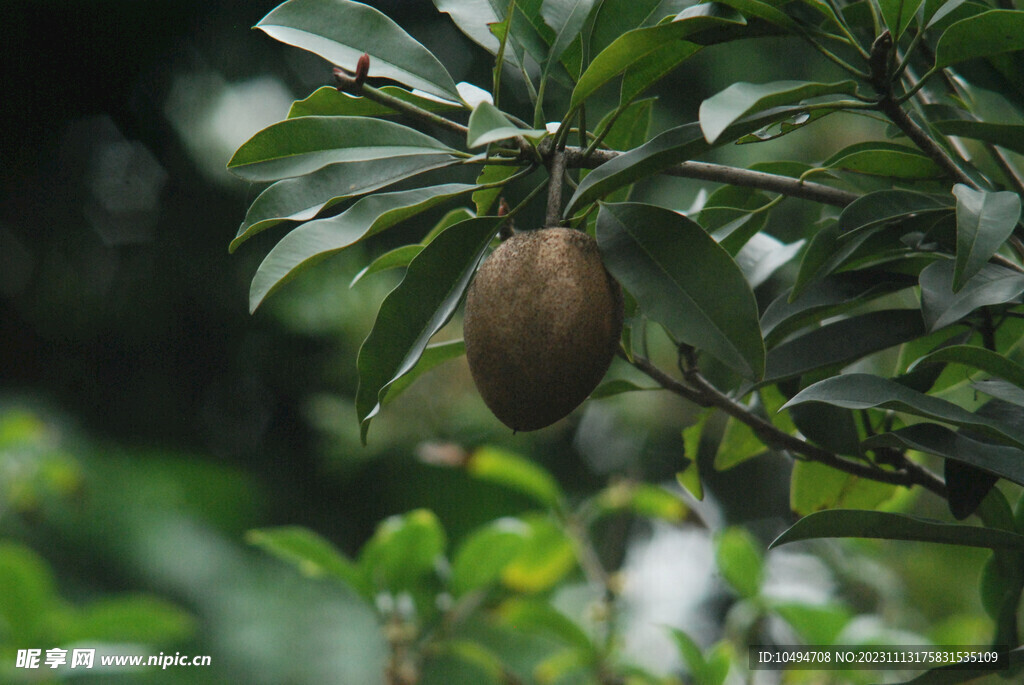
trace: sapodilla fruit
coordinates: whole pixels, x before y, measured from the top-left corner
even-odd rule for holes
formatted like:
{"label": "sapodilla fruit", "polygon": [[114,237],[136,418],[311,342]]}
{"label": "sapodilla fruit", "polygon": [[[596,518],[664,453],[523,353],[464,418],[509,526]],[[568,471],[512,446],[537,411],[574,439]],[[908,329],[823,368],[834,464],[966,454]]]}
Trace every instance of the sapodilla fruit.
{"label": "sapodilla fruit", "polygon": [[497,248],[481,266],[468,291],[464,321],[464,338],[470,371],[481,397],[496,417],[515,431],[531,431],[551,424],[564,417],[585,400],[603,378],[618,348],[623,322],[622,289],[604,268],[595,240],[582,232],[563,227],[516,233]]}

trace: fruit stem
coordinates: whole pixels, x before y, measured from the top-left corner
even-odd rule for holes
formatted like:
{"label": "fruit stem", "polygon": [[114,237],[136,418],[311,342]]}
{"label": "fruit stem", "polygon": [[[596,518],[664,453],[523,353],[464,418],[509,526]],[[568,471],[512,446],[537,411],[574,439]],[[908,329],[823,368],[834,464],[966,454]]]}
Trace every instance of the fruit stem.
{"label": "fruit stem", "polygon": [[559,227],[562,210],[562,197],[563,177],[566,166],[566,150],[555,147],[551,151],[548,163],[549,172],[547,206],[545,221],[545,227]]}

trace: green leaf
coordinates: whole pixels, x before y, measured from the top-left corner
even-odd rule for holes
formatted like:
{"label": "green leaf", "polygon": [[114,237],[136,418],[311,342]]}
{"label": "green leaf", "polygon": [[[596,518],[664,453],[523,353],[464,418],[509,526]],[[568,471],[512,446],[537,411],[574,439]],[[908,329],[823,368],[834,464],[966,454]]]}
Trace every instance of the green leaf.
{"label": "green leaf", "polygon": [[559,611],[549,602],[526,598],[513,598],[502,603],[498,608],[497,613],[502,622],[519,630],[550,635],[586,654],[593,656],[594,646],[587,634],[571,619]]}
{"label": "green leaf", "polygon": [[732,250],[738,250],[733,257],[740,267],[749,285],[753,289],[758,287],[766,281],[780,268],[791,261],[803,247],[804,241],[800,240],[786,245],[767,233],[759,233],[747,234],[745,230],[740,230],[721,237],[721,232],[716,232],[714,238],[719,239],[722,247],[732,255]]}
{"label": "green leaf", "polygon": [[[322,86],[304,99],[293,102],[287,115],[288,119],[306,116],[357,116],[372,117],[397,115],[399,111],[368,98],[350,95],[330,86]],[[407,90],[396,86],[385,86],[379,90],[385,94],[431,112],[446,112],[462,109],[462,105],[414,94]]]}
{"label": "green leaf", "polygon": [[851,362],[868,355],[920,337],[926,333],[919,311],[903,309],[877,311],[836,321],[779,344],[767,353],[764,383],[771,383],[801,375],[813,370]]}
{"label": "green leaf", "polygon": [[556,480],[549,472],[530,460],[517,454],[494,447],[481,447],[468,458],[467,470],[473,477],[488,481],[522,493],[549,509],[558,510],[562,505],[564,496]]}
{"label": "green leaf", "polygon": [[357,416],[361,426],[361,438],[365,442],[370,420],[379,410],[381,401],[389,385],[413,368],[430,339],[449,319],[455,311],[470,280],[498,228],[501,219],[496,217],[467,219],[444,230],[412,261],[401,284],[387,296],[381,306],[373,329],[361,347],[357,361],[360,379],[356,397]]}
{"label": "green leaf", "polygon": [[968,411],[957,405],[942,399],[920,393],[894,381],[866,374],[854,373],[832,377],[818,382],[804,389],[789,401],[784,407],[810,402],[819,402],[852,409],[885,408],[970,429],[974,429],[1003,440],[1008,440],[1024,448],[1024,426],[1015,426]]}
{"label": "green leaf", "polygon": [[[501,195],[505,189],[504,184],[495,187],[480,189],[473,193],[472,200],[476,209],[476,216],[484,216],[490,214],[496,214],[498,210],[492,211],[494,203]],[[482,186],[500,182],[508,179],[520,170],[518,167],[510,165],[485,165],[481,170],[476,180],[477,184]]]}
{"label": "green leaf", "polygon": [[421,583],[423,578],[434,574],[438,563],[443,557],[447,542],[445,531],[434,513],[425,509],[417,509],[406,514],[389,517],[379,524],[374,534],[360,552],[359,568],[375,589],[396,593],[407,590],[415,590]]}
{"label": "green leaf", "polygon": [[925,213],[938,213],[950,211],[951,207],[945,199],[916,192],[897,189],[888,189],[873,192],[858,198],[844,208],[839,218],[838,229],[841,235],[848,236],[852,233],[911,216],[919,216]]}
{"label": "green leaf", "polygon": [[748,425],[729,416],[714,459],[714,468],[719,471],[723,471],[765,453],[768,449]]}
{"label": "green leaf", "polygon": [[[434,0],[434,4],[438,11],[449,14],[452,20],[461,31],[475,43],[496,56],[500,47],[499,41],[489,30],[489,25],[499,23],[505,19],[510,0]],[[519,56],[508,45],[503,57],[515,66],[520,66]]]}
{"label": "green leaf", "polygon": [[745,529],[735,526],[724,529],[715,538],[715,557],[717,567],[728,584],[743,598],[751,599],[759,594],[763,580],[764,570],[763,556],[755,540]]}
{"label": "green leaf", "polygon": [[914,541],[997,549],[1007,548],[1024,549],[1024,536],[1006,531],[984,527],[945,523],[935,520],[899,514],[875,511],[838,509],[822,511],[803,517],[770,544],[769,549],[795,541],[823,538],[839,538],[848,537]]}
{"label": "green leaf", "polygon": [[73,614],[69,620],[62,621],[55,639],[60,642],[129,643],[153,645],[180,642],[187,639],[195,633],[196,621],[191,615],[179,607],[165,600],[150,596],[133,594],[124,596],[106,597],[90,603]]}
{"label": "green leaf", "polygon": [[942,363],[956,363],[969,366],[1006,380],[1020,388],[1024,388],[1024,367],[1019,364],[996,352],[974,345],[951,345],[934,351],[918,359],[907,370],[912,370],[923,364]]}
{"label": "green leaf", "polygon": [[803,644],[828,645],[834,644],[843,629],[853,617],[852,612],[844,606],[836,604],[807,604],[797,601],[772,601],[769,609],[781,618],[793,628],[801,639]]}
{"label": "green leaf", "polygon": [[446,362],[460,357],[465,354],[465,346],[462,339],[429,344],[425,347],[421,356],[412,369],[389,385],[382,401],[383,406],[394,400],[420,377],[434,368]]}
{"label": "green leaf", "polygon": [[675,643],[681,658],[687,670],[692,676],[696,677],[702,674],[706,669],[706,663],[699,645],[686,633],[678,629],[669,627],[668,629]]}
{"label": "green leaf", "polygon": [[528,519],[529,529],[523,549],[514,559],[505,566],[501,573],[502,582],[507,587],[518,592],[531,593],[543,592],[553,587],[576,567],[576,550],[572,541],[560,527],[545,516]]}
{"label": "green leaf", "polygon": [[1001,304],[1016,300],[1024,291],[1024,274],[993,264],[987,264],[955,294],[952,289],[955,268],[952,260],[939,260],[922,270],[920,277],[922,312],[926,325],[931,332],[955,323],[980,307]]}
{"label": "green leaf", "polygon": [[0,584],[5,590],[0,595],[0,619],[4,626],[5,642],[12,644],[33,644],[50,639],[50,628],[47,624],[47,618],[57,603],[56,586],[52,570],[44,559],[29,547],[6,540],[0,540]]}
{"label": "green leaf", "polygon": [[1000,379],[988,379],[972,382],[971,387],[990,396],[1019,407],[1024,407],[1024,389]]}
{"label": "green leaf", "polygon": [[679,496],[659,486],[641,482],[623,480],[615,483],[606,488],[596,497],[595,502],[602,512],[631,511],[641,516],[660,519],[672,523],[678,523],[686,517],[688,509]]}
{"label": "green leaf", "polygon": [[822,166],[829,168],[870,175],[909,179],[941,178],[945,173],[931,159],[914,148],[882,141],[867,141],[848,146],[824,162]]}
{"label": "green leaf", "polygon": [[729,126],[740,119],[765,110],[799,103],[805,100],[829,95],[852,94],[856,91],[856,84],[853,80],[834,83],[819,83],[789,80],[758,84],[738,82],[702,102],[699,113],[700,124],[707,142],[714,143]]}
{"label": "green leaf", "polygon": [[331,577],[340,581],[367,599],[372,599],[367,579],[356,565],[342,554],[332,543],[309,529],[297,526],[284,526],[282,527],[250,530],[246,535],[247,542],[297,567],[302,574],[311,577]]}
{"label": "green leaf", "polygon": [[597,223],[597,238],[607,268],[636,299],[647,316],[665,326],[673,336],[710,354],[748,378],[759,378],[764,372],[764,347],[758,322],[756,302],[743,274],[726,252],[699,226],[680,214],[655,206],[630,203],[602,204]]}
{"label": "green leaf", "polygon": [[932,121],[932,126],[940,132],[944,134],[976,139],[996,145],[1024,155],[1024,125],[985,122],[962,119]]}
{"label": "green leaf", "polygon": [[384,14],[368,5],[347,0],[289,0],[268,13],[256,26],[276,40],[317,54],[332,64],[352,69],[363,52],[370,54],[369,77],[390,79],[455,102],[461,101],[453,79],[433,54]]}
{"label": "green leaf", "polygon": [[423,249],[425,245],[417,244],[398,247],[379,256],[355,275],[350,283],[350,287],[353,287],[367,276],[387,270],[406,267]]}
{"label": "green leaf", "polygon": [[522,552],[530,529],[528,525],[517,519],[505,518],[493,522],[475,530],[466,538],[453,558],[452,566],[451,587],[457,596],[497,583],[506,565]]}
{"label": "green leaf", "polygon": [[430,155],[448,156],[453,150],[435,139],[405,126],[385,120],[360,117],[302,117],[278,122],[257,133],[239,148],[228,163],[228,170],[249,181],[270,181],[308,174],[334,163],[389,159],[399,157]]}
{"label": "green leaf", "polygon": [[596,0],[545,0],[541,6],[540,12],[546,24],[554,30],[555,36],[549,55],[549,61],[554,62],[561,58],[570,45],[578,36],[596,4]]}
{"label": "green leaf", "polygon": [[956,198],[957,236],[956,258],[952,288],[954,292],[960,291],[970,278],[978,273],[1012,233],[1021,214],[1021,201],[1019,196],[1011,191],[991,192],[973,189],[963,184],[955,184],[952,191]]}
{"label": "green leaf", "polygon": [[721,2],[738,10],[748,17],[758,17],[795,35],[803,35],[803,30],[799,24],[774,5],[758,0],[720,0]]}
{"label": "green leaf", "polygon": [[533,138],[539,138],[547,134],[545,129],[522,129],[516,126],[498,109],[486,101],[482,101],[474,109],[468,121],[467,147],[472,148],[479,147],[494,142],[520,136],[527,136]]}
{"label": "green leaf", "polygon": [[694,44],[682,40],[669,42],[646,54],[640,59],[632,63],[624,70],[620,88],[620,106],[627,103],[631,102],[663,77],[672,72],[683,62],[695,54],[700,48]]}
{"label": "green leaf", "polygon": [[935,50],[935,65],[940,68],[950,66],[968,60],[992,56],[1024,49],[1024,11],[1010,10],[991,10],[959,21],[948,27],[940,37]]}
{"label": "green leaf", "polygon": [[232,253],[246,240],[264,230],[285,221],[301,222],[315,218],[319,213],[348,198],[376,191],[388,185],[433,169],[445,167],[455,162],[454,158],[435,155],[414,156],[332,164],[307,175],[281,180],[266,188],[253,202],[229,247]]}
{"label": "green leaf", "polygon": [[1024,484],[1024,450],[1010,446],[993,444],[976,440],[937,424],[920,423],[890,432],[869,437],[863,444],[865,448],[890,447],[911,449],[939,456],[976,467],[1019,484]]}
{"label": "green leaf", "polygon": [[900,38],[913,19],[923,0],[879,0],[880,9],[886,25],[890,30],[894,43],[898,43]]}
{"label": "green leaf", "polygon": [[590,396],[590,399],[600,399],[629,392],[644,391],[661,390],[660,386],[641,386],[629,381],[622,379],[614,379],[601,384]]}
{"label": "green leaf", "polygon": [[893,497],[896,491],[896,486],[867,479],[843,472],[820,463],[800,460],[794,464],[791,476],[790,495],[790,509],[800,515],[805,515],[818,511],[841,508],[852,509],[874,508]]}
{"label": "green leaf", "polygon": [[253,280],[250,290],[250,308],[253,312],[265,298],[303,270],[331,255],[450,199],[474,190],[477,186],[465,184],[445,184],[445,185],[376,194],[361,198],[343,212],[335,216],[308,222],[298,227],[282,238],[262,262]]}

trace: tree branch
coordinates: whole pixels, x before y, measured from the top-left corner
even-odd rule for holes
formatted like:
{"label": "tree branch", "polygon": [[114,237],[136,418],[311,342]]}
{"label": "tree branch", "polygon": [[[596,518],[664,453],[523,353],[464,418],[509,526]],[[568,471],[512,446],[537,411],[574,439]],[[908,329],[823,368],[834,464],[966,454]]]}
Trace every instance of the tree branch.
{"label": "tree branch", "polygon": [[562,211],[562,199],[563,177],[566,167],[566,151],[553,146],[548,160],[549,182],[545,223],[545,227],[554,227],[560,225],[560,219]]}
{"label": "tree branch", "polygon": [[644,357],[634,356],[632,364],[662,387],[703,407],[715,407],[748,426],[763,443],[774,448],[787,451],[807,460],[818,462],[852,475],[880,482],[907,487],[919,485],[941,497],[946,498],[945,484],[935,475],[901,455],[896,465],[901,470],[889,471],[864,463],[849,460],[802,439],[784,432],[768,421],[752,413],[744,406],[722,393],[712,385],[694,368],[686,370],[686,384],[671,377]]}

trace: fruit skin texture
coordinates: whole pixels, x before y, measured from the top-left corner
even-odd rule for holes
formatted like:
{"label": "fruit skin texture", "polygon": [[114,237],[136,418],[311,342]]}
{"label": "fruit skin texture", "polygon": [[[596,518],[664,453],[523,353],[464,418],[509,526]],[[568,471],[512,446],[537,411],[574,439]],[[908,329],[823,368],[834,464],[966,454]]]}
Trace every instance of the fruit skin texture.
{"label": "fruit skin texture", "polygon": [[618,348],[623,324],[623,301],[620,287],[603,266],[596,241],[582,232],[562,227],[517,233],[500,245],[482,265],[468,291],[464,321],[464,337],[470,370],[481,397],[497,418],[515,431],[528,431],[545,427],[566,416],[587,398],[604,376]]}

